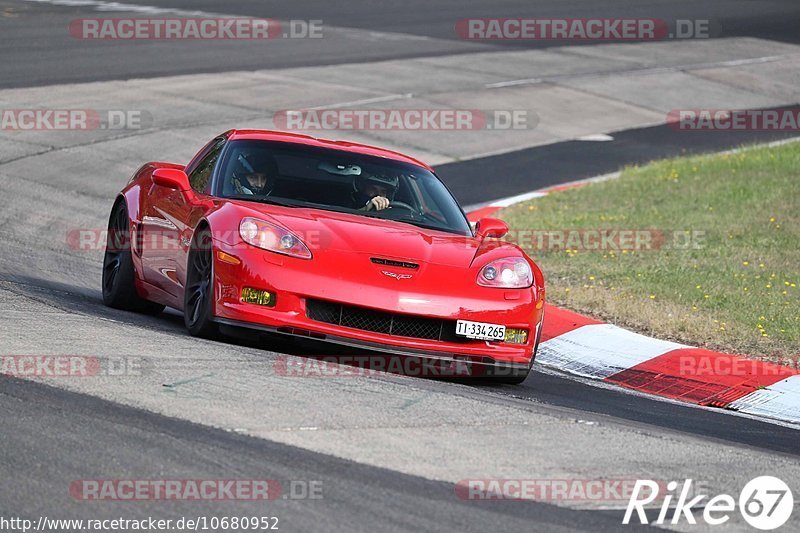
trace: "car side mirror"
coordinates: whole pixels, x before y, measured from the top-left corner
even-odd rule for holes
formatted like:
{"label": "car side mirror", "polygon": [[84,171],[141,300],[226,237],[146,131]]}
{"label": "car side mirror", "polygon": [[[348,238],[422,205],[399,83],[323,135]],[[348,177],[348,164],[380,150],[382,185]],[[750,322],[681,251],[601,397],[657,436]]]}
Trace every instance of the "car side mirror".
{"label": "car side mirror", "polygon": [[489,237],[496,238],[501,238],[507,234],[509,230],[508,226],[504,221],[493,218],[481,218],[476,225],[476,236],[482,239]]}
{"label": "car side mirror", "polygon": [[187,174],[183,170],[172,168],[158,168],[153,172],[152,177],[154,183],[160,186],[181,191],[189,191],[191,188]]}

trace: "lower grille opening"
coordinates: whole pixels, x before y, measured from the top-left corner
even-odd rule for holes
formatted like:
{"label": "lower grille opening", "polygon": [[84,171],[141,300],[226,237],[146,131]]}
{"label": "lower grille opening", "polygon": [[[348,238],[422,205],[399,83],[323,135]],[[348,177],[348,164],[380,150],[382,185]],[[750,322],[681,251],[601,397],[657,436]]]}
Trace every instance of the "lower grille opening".
{"label": "lower grille opening", "polygon": [[306,302],[307,315],[309,319],[351,328],[397,336],[452,342],[470,342],[470,339],[455,336],[455,321],[380,311],[309,298]]}

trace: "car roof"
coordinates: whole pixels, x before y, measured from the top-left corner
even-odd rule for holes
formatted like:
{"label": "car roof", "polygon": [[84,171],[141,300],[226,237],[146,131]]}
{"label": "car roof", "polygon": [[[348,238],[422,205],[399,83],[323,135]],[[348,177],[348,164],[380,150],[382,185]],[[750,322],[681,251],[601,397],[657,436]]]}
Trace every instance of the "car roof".
{"label": "car roof", "polygon": [[227,133],[229,140],[258,140],[283,142],[336,149],[361,154],[387,158],[393,160],[417,165],[434,172],[430,166],[416,159],[401,153],[369,145],[339,140],[322,139],[306,135],[280,131],[247,129],[249,130],[231,130]]}

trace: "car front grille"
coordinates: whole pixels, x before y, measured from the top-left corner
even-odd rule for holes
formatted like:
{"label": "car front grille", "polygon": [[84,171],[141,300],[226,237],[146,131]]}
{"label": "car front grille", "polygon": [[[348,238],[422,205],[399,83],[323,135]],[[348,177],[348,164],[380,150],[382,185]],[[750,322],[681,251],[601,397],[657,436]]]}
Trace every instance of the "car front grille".
{"label": "car front grille", "polygon": [[455,332],[455,321],[386,312],[309,298],[306,302],[307,315],[309,319],[350,328],[398,336],[452,342],[469,342],[468,338],[456,337]]}

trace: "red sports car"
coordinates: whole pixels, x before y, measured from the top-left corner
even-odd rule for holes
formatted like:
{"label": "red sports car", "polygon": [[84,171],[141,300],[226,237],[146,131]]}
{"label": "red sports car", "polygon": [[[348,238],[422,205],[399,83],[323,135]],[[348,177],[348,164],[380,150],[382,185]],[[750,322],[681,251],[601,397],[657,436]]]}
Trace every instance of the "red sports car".
{"label": "red sports car", "polygon": [[430,167],[406,155],[370,146],[279,132],[231,130],[210,141],[186,166],[153,161],[141,167],[116,199],[111,213],[102,284],[104,302],[111,307],[156,314],[168,306],[184,312],[186,326],[192,336],[216,336],[221,325],[244,327],[277,334],[293,335],[404,357],[415,357],[469,365],[501,382],[520,383],[528,374],[537,350],[543,317],[544,296],[543,275],[535,263],[513,244],[500,240],[509,230],[501,220],[481,219],[473,229],[459,205]]}

